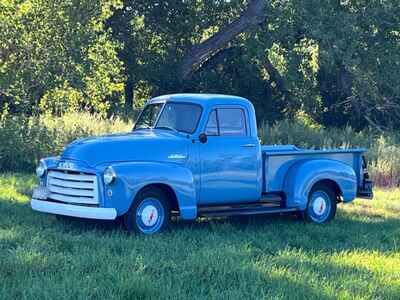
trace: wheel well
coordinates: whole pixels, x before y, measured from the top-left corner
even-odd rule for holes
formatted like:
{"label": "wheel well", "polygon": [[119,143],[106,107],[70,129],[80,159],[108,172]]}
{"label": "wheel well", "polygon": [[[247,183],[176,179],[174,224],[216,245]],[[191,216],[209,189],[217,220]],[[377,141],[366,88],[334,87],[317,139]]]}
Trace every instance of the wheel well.
{"label": "wheel well", "polygon": [[335,194],[338,202],[343,201],[341,200],[342,192],[339,186],[335,181],[328,179],[323,179],[325,180],[321,180],[315,183],[312,188],[313,188],[318,185],[322,185],[326,186],[332,190]]}
{"label": "wheel well", "polygon": [[145,186],[140,189],[137,193],[138,194],[144,190],[147,189],[158,189],[163,191],[167,196],[170,202],[171,207],[173,211],[175,211],[179,212],[179,206],[178,202],[177,197],[174,190],[168,185],[160,183],[156,183],[154,184],[150,184]]}

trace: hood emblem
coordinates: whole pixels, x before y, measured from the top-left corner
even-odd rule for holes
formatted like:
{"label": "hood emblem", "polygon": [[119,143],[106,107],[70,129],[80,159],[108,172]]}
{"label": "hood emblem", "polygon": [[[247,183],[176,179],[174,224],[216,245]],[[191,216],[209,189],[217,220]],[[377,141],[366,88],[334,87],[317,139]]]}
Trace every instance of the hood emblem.
{"label": "hood emblem", "polygon": [[61,162],[58,164],[58,168],[63,169],[65,169],[70,170],[75,168],[75,165],[73,163],[69,162]]}
{"label": "hood emblem", "polygon": [[186,159],[186,155],[180,154],[170,154],[168,157],[168,159]]}

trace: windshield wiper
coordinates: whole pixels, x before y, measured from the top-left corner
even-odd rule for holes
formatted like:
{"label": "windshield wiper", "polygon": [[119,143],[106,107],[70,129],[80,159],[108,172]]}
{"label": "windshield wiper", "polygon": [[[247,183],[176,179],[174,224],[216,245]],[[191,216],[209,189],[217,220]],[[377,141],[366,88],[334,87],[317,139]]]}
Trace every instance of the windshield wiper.
{"label": "windshield wiper", "polygon": [[143,129],[150,129],[153,127],[148,126],[144,126],[136,127],[136,125],[133,129],[133,131]]}
{"label": "windshield wiper", "polygon": [[172,127],[164,126],[158,126],[160,127],[155,127],[155,129],[164,129],[173,131],[177,133],[178,133],[180,132],[176,129]]}

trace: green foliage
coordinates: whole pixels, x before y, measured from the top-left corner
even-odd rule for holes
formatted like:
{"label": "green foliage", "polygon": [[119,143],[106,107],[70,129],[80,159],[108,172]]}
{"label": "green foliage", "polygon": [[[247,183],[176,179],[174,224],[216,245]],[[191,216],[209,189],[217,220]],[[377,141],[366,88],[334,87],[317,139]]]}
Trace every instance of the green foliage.
{"label": "green foliage", "polygon": [[[182,92],[206,92],[235,94],[249,98],[256,107],[259,119],[270,123],[295,116],[298,111],[304,111],[316,122],[326,127],[344,127],[349,125],[358,130],[370,127],[393,130],[400,125],[400,7],[397,0],[350,1],[284,0],[267,1],[266,22],[247,32],[239,34],[229,44],[224,45],[189,78],[184,80],[180,75],[181,63],[193,47],[206,40],[238,18],[245,9],[248,1],[192,1],[126,0],[88,1],[0,0],[0,109],[7,106],[11,112],[26,113],[49,112],[56,115],[71,111],[84,110],[110,115],[142,106],[147,98],[160,94]],[[281,76],[283,84],[277,84],[265,65],[267,57]]]}
{"label": "green foliage", "polygon": [[2,276],[0,283],[0,296],[6,299],[232,299],[397,299],[400,292],[400,255],[399,251],[400,239],[400,190],[376,190],[374,201],[357,200],[350,204],[340,204],[335,221],[323,226],[300,222],[291,216],[264,216],[235,219],[201,219],[192,222],[174,221],[169,232],[154,236],[128,235],[115,223],[78,220],[58,220],[53,216],[36,212],[30,208],[29,201],[35,177],[18,174],[0,175],[0,258],[0,268]]}
{"label": "green foliage", "polygon": [[114,8],[120,5],[118,0],[102,1],[54,1],[32,0],[23,1],[11,0],[0,0],[0,109],[7,105],[12,112],[33,113],[40,111],[50,112],[56,114],[73,111],[79,108],[104,113],[108,111],[111,101],[115,106],[122,101],[123,89],[122,63],[117,56],[117,52],[120,46],[110,38],[110,30],[104,29],[104,21],[110,17]]}
{"label": "green foliage", "polygon": [[60,154],[66,144],[78,138],[115,132],[132,130],[132,122],[125,122],[118,118],[110,120],[105,119],[100,116],[87,113],[69,113],[59,117],[54,117],[49,114],[38,117],[32,116],[33,117],[16,116],[4,114],[0,121],[0,139],[2,142],[0,145],[0,171],[15,170],[28,172],[32,172],[41,158]]}
{"label": "green foliage", "polygon": [[[269,1],[267,8],[267,22],[253,31],[241,34],[202,66],[190,79],[182,82],[178,76],[181,60],[193,46],[203,41],[238,17],[245,7],[245,1],[158,1],[126,0],[121,8],[112,16],[108,25],[113,31],[113,36],[124,45],[120,57],[124,61],[128,78],[126,83],[128,100],[133,97],[141,102],[144,96],[183,91],[200,92],[216,92],[240,95],[248,98],[256,105],[259,118],[272,123],[277,120],[295,115],[299,109],[304,111],[319,123],[325,126],[345,127],[349,125],[358,130],[371,126],[382,128],[394,128],[400,125],[400,81],[399,70],[400,12],[396,0],[380,1],[326,1],[322,4],[317,0],[307,1],[296,0],[286,1],[277,0]],[[285,97],[286,92],[276,85],[263,66],[267,56],[285,80],[285,87],[291,94],[291,98]]]}
{"label": "green foliage", "polygon": [[[399,127],[400,97],[400,77],[398,71],[400,67],[400,7],[397,0],[382,1],[378,0],[368,1],[319,1],[315,0],[307,1],[298,0],[286,1],[274,0],[273,31],[265,33],[265,39],[271,38],[282,45],[287,52],[288,70],[287,79],[297,99],[303,104],[303,108],[319,122],[327,126],[344,126],[349,123],[358,130],[369,126],[395,128]],[[318,51],[314,59],[307,59],[309,70],[315,63],[319,66],[309,73],[310,77],[298,76],[299,64],[307,57],[311,58],[314,51]],[[304,47],[303,41],[310,41],[315,47]],[[300,47],[300,51],[293,51]]]}

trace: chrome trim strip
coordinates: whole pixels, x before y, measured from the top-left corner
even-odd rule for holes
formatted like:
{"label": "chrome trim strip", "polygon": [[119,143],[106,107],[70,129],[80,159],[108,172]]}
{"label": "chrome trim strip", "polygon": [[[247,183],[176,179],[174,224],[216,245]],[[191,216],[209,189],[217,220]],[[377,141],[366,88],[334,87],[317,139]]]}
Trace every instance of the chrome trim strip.
{"label": "chrome trim strip", "polygon": [[88,189],[77,189],[65,187],[61,187],[55,186],[50,184],[48,187],[48,190],[53,193],[61,194],[63,195],[81,197],[79,196],[88,197],[93,197],[94,199],[95,194],[92,188]]}
{"label": "chrome trim strip", "polygon": [[84,204],[98,204],[97,200],[91,197],[78,197],[63,195],[54,193],[50,193],[48,198],[55,200],[69,203]]}
{"label": "chrome trim strip", "polygon": [[50,170],[48,174],[49,177],[51,177],[64,180],[81,181],[86,181],[91,182],[95,181],[96,177],[95,175],[77,174],[67,174],[63,172],[52,170]]}

